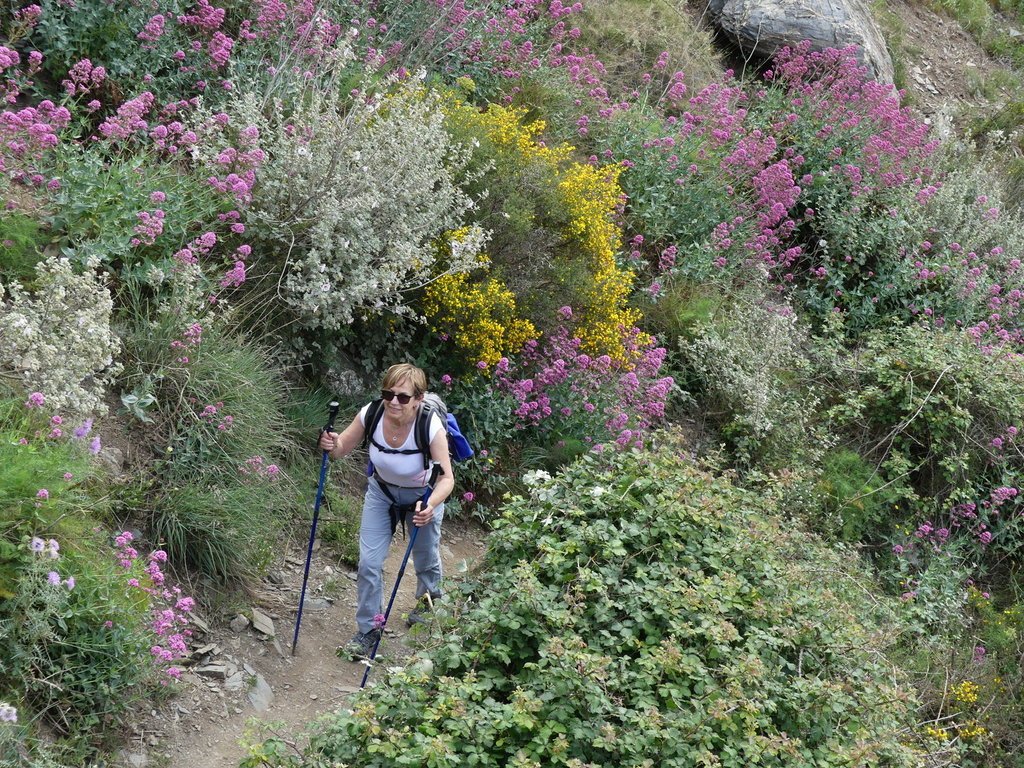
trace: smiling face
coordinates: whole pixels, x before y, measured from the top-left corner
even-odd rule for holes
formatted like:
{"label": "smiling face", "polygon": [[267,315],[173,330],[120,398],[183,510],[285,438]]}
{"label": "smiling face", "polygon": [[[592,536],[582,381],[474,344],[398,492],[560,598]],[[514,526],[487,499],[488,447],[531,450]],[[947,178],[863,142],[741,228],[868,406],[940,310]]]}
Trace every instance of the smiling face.
{"label": "smiling face", "polygon": [[[405,422],[414,415],[423,397],[422,393],[417,395],[414,385],[406,378],[402,378],[381,392],[384,397],[385,412],[392,416],[397,421]],[[393,394],[391,400],[387,399],[387,394]],[[403,405],[402,400],[407,400]]]}

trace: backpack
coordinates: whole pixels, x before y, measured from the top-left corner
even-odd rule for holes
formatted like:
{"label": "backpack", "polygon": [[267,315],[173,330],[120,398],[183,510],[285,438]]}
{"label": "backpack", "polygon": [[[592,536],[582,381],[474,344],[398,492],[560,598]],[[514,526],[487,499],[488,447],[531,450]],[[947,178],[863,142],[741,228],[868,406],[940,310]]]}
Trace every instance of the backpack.
{"label": "backpack", "polygon": [[[455,461],[463,461],[473,456],[474,451],[468,440],[463,434],[454,415],[450,413],[444,401],[435,393],[427,391],[417,414],[414,430],[416,449],[394,449],[380,444],[373,440],[373,435],[384,413],[384,404],[382,398],[372,401],[366,412],[363,445],[365,450],[371,443],[383,453],[404,454],[422,453],[424,470],[430,467],[429,427],[432,414],[437,414],[446,431],[450,457]],[[367,475],[373,475],[372,461],[368,466]]]}

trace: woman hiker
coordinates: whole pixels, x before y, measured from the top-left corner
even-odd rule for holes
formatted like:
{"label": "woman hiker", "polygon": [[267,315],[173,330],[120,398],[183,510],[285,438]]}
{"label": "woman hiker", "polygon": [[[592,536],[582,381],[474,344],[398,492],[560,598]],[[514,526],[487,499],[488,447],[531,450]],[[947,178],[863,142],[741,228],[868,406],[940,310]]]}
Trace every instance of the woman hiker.
{"label": "woman hiker", "polygon": [[[353,659],[368,658],[378,639],[381,628],[375,626],[375,617],[382,612],[383,592],[382,568],[398,521],[393,510],[399,506],[413,509],[412,524],[419,528],[412,553],[417,578],[416,595],[418,601],[439,597],[442,569],[439,547],[444,502],[455,486],[445,428],[438,416],[433,413],[428,427],[429,461],[417,450],[414,429],[427,387],[426,374],[418,367],[404,363],[391,366],[385,374],[382,383],[383,414],[369,438],[369,456],[374,469],[365,494],[359,535],[360,555],[357,573],[357,631],[349,643],[338,651]],[[323,432],[318,445],[334,460],[347,455],[366,438],[368,403],[341,433]],[[425,505],[421,503],[436,464],[440,471]],[[419,604],[409,617],[410,626],[419,619]]]}

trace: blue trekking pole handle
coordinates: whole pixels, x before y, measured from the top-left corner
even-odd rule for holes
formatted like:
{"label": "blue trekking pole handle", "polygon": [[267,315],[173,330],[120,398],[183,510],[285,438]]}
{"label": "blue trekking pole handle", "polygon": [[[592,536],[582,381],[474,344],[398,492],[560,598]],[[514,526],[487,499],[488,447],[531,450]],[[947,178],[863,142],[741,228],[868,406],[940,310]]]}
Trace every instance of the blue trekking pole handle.
{"label": "blue trekking pole handle", "polygon": [[[329,459],[329,451],[325,450],[322,453],[320,473],[308,546],[303,579],[291,652],[294,657],[296,649],[300,628],[315,536],[320,508],[322,501]],[[332,401],[329,405],[329,418],[321,433],[333,431],[335,421],[340,407],[338,401]]]}
{"label": "blue trekking pole handle", "polygon": [[[406,548],[384,616],[383,622],[380,626],[373,648],[366,663],[366,668],[359,688],[364,688],[367,682],[369,674],[394,603],[395,599],[418,533],[419,527],[413,525],[408,544]],[[427,504],[432,488],[428,486],[421,500],[423,504]]]}

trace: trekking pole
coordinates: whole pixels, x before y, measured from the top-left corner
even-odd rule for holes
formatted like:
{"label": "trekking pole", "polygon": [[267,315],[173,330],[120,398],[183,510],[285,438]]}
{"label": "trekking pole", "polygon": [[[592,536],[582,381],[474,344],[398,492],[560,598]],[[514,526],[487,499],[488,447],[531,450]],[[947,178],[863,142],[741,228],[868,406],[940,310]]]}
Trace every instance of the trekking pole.
{"label": "trekking pole", "polygon": [[[403,576],[418,533],[419,528],[413,524],[408,544],[402,560],[388,604],[384,614],[384,618],[372,650],[366,662],[366,669],[363,676],[360,688],[364,688],[366,684],[382,637]],[[426,505],[433,488],[428,485],[420,503]]]}
{"label": "trekking pole", "polygon": [[[322,501],[329,459],[329,451],[323,450],[322,456],[318,487],[315,502],[304,573],[291,652],[294,657],[296,649],[300,628],[309,573],[319,512]],[[321,429],[321,433],[334,431],[334,422],[338,413],[339,405],[338,401],[332,401],[329,405],[329,416],[327,424]]]}

